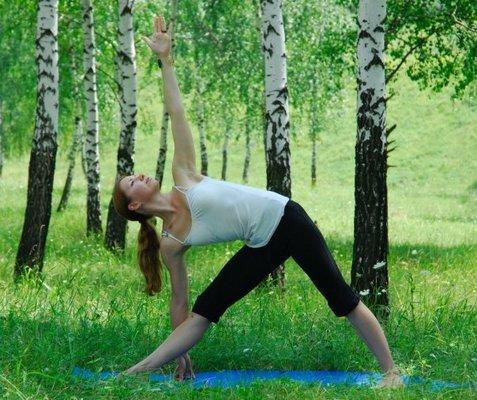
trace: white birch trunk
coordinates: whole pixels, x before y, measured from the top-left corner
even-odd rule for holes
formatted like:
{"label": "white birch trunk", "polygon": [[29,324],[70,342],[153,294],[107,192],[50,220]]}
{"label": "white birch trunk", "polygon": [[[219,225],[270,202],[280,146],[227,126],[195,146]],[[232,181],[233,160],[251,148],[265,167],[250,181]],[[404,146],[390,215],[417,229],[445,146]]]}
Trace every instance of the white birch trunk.
{"label": "white birch trunk", "polygon": [[228,147],[230,136],[230,118],[227,114],[227,116],[225,116],[225,125],[224,140],[222,150],[222,169],[221,178],[222,180],[226,180],[227,163],[228,153]]}
{"label": "white birch trunk", "polygon": [[[163,114],[161,128],[160,147],[156,167],[156,178],[159,183],[159,187],[162,187],[167,150],[167,139],[169,120],[169,115],[165,107],[163,107]],[[175,27],[177,18],[177,0],[172,0],[171,3],[172,12],[171,13],[171,19],[170,23],[173,28]],[[170,31],[172,45],[171,46],[171,53],[174,57],[175,40],[174,37],[174,28]]]}
{"label": "white birch trunk", "polygon": [[198,74],[196,78],[197,84],[196,103],[199,135],[199,139],[201,162],[201,175],[208,175],[208,164],[206,144],[205,121],[203,94],[204,90],[202,80]]}
{"label": "white birch trunk", "polygon": [[23,228],[15,265],[15,276],[17,277],[24,273],[27,266],[31,268],[36,267],[41,271],[43,264],[45,246],[51,213],[51,205],[57,147],[58,123],[59,78],[58,61],[58,43],[57,39],[58,27],[58,0],[39,0],[38,5],[36,42],[37,88],[37,103],[35,125],[29,167],[27,203]]}
{"label": "white birch trunk", "polygon": [[[289,117],[285,38],[282,11],[282,0],[261,0],[261,19],[262,49],[264,57],[265,73],[265,135],[264,139],[267,177],[267,189],[291,198],[291,185],[290,162],[291,157],[289,145]],[[282,264],[271,274],[273,282],[284,289],[285,283],[284,264]]]}
{"label": "white birch trunk", "polygon": [[70,196],[73,177],[76,164],[76,157],[77,151],[80,145],[81,140],[82,128],[82,123],[80,115],[76,115],[75,118],[74,128],[74,132],[71,146],[70,151],[68,156],[69,164],[66,180],[61,199],[58,206],[57,210],[58,212],[63,211],[66,207]]}
{"label": "white birch trunk", "polygon": [[[319,128],[318,119],[318,101],[313,101],[312,99],[311,110],[310,133],[312,143],[311,166],[311,185],[314,186],[316,185],[316,155],[317,151],[316,150],[317,132]],[[316,82],[312,82],[312,89],[311,93],[316,97]]]}
{"label": "white birch trunk", "polygon": [[357,98],[358,120],[358,131],[357,140],[364,142],[370,140],[377,129],[381,146],[380,153],[384,154],[386,146],[385,123],[385,81],[384,58],[384,19],[386,15],[386,0],[361,0],[359,8],[359,34],[357,46],[358,58],[358,94]]}
{"label": "white birch trunk", "polygon": [[352,286],[362,294],[364,302],[380,315],[385,317],[389,314],[387,289],[388,289],[387,261],[388,247],[386,174],[387,152],[385,117],[386,106],[385,93],[384,44],[384,23],[386,16],[386,0],[359,0],[357,56],[358,60],[357,125],[355,192],[354,242],[352,272]]}
{"label": "white birch trunk", "polygon": [[117,173],[121,175],[129,175],[133,173],[134,165],[134,158],[137,120],[136,79],[136,55],[134,42],[133,19],[132,11],[134,0],[119,0],[118,61],[120,81],[122,90],[120,94],[121,106],[121,127],[120,140],[118,152],[118,158]]}
{"label": "white birch trunk", "polygon": [[87,179],[87,163],[86,158],[87,160],[86,153],[86,137],[84,130],[84,126],[82,126],[82,132],[80,142],[81,161],[81,165],[83,173],[86,179]]}
{"label": "white birch trunk", "polygon": [[163,179],[167,152],[167,140],[169,121],[169,114],[165,111],[163,111],[163,115],[162,119],[160,139],[160,146],[156,169],[156,178],[159,183],[159,187],[162,187],[162,183]]}
{"label": "white birch trunk", "polygon": [[[135,137],[137,122],[136,83],[136,66],[133,21],[133,10],[134,0],[118,0],[119,12],[118,47],[117,61],[118,69],[118,79],[121,87],[120,94],[121,130],[118,150],[117,155],[117,177],[133,174],[134,169]],[[119,248],[124,250],[127,220],[117,214],[111,197],[111,199],[108,211],[107,228],[105,242],[106,246],[111,249]]]}
{"label": "white birch trunk", "polygon": [[98,233],[102,231],[101,222],[100,193],[99,140],[98,108],[97,99],[95,45],[94,26],[93,11],[91,0],[81,0],[83,19],[84,43],[84,69],[85,73],[84,80],[85,92],[87,103],[86,133],[85,138],[85,152],[87,168],[87,233]]}
{"label": "white birch trunk", "polygon": [[267,164],[267,188],[291,198],[290,160],[289,135],[289,113],[285,45],[285,36],[282,13],[282,0],[262,0],[261,5],[261,15],[262,45],[265,63],[266,131],[265,148]]}
{"label": "white birch trunk", "polygon": [[250,113],[248,108],[247,106],[247,110],[245,124],[245,146],[246,144],[244,163],[242,178],[243,183],[248,183],[248,173],[250,164],[251,152],[251,148],[252,148],[250,135],[251,127],[251,118]]}
{"label": "white birch trunk", "polygon": [[57,210],[58,212],[65,209],[69,200],[76,161],[76,157],[81,141],[82,132],[81,107],[79,92],[76,62],[74,51],[71,48],[73,84],[73,95],[75,106],[75,117],[73,138],[68,157],[69,162],[69,166],[66,180],[62,195]]}

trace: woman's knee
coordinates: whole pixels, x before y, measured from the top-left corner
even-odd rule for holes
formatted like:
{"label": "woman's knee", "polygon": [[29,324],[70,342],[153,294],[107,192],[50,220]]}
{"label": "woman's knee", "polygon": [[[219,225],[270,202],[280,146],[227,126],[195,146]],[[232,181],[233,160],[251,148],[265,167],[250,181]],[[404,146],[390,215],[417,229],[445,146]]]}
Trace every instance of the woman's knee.
{"label": "woman's knee", "polygon": [[214,302],[213,296],[211,296],[211,291],[205,291],[198,296],[192,308],[192,312],[206,319],[211,322],[216,323],[218,322],[220,318],[227,309],[221,309],[220,305],[223,304],[217,298]]}
{"label": "woman's knee", "polygon": [[338,317],[344,317],[350,314],[358,306],[360,302],[360,298],[354,289],[347,285],[347,290],[338,297],[331,297],[327,299],[329,305],[334,314]]}

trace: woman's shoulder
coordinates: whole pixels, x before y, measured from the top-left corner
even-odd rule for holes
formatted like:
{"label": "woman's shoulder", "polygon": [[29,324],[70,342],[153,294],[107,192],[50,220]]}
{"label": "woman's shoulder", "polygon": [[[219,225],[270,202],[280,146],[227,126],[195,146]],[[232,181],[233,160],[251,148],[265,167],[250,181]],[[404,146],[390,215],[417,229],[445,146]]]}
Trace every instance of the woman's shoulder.
{"label": "woman's shoulder", "polygon": [[182,255],[192,246],[182,244],[171,238],[166,236],[162,236],[160,242],[160,252],[162,256],[166,258],[172,256]]}

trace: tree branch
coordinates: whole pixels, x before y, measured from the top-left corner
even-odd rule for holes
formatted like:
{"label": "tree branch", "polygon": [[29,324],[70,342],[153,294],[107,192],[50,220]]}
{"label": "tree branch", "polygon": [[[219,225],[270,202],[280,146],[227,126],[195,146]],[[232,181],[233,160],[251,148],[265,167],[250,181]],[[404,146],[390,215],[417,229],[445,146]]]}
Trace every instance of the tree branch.
{"label": "tree branch", "polygon": [[[95,36],[98,36],[111,46],[116,53],[117,49],[117,44],[113,41],[100,33],[95,29],[94,34],[95,32]],[[63,18],[67,19],[69,22],[73,22],[78,25],[81,26],[82,26],[82,22],[78,20],[63,14],[62,17]]]}
{"label": "tree branch", "polygon": [[[101,68],[96,65],[96,67],[97,71],[101,73],[107,78],[105,81],[107,85],[111,88],[116,99],[119,103],[118,90],[118,86],[119,84],[117,80],[108,73]],[[116,87],[113,86],[111,82],[114,82],[116,85]]]}
{"label": "tree branch", "polygon": [[415,45],[411,47],[407,53],[406,53],[397,66],[388,76],[385,81],[386,84],[391,80],[405,62],[410,55],[418,48],[422,46],[435,32],[436,31],[434,31],[424,38],[419,39]]}
{"label": "tree branch", "polygon": [[454,22],[458,25],[471,32],[476,33],[477,33],[477,30],[472,28],[468,26],[458,19],[457,18],[455,15],[455,11],[456,11],[455,9],[451,16]]}

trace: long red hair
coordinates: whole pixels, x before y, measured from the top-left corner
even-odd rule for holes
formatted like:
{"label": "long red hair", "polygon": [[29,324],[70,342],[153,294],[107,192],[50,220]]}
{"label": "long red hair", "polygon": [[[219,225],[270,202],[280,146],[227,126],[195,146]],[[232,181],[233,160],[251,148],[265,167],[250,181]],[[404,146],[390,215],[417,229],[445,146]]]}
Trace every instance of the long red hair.
{"label": "long red hair", "polygon": [[113,203],[118,214],[131,221],[137,221],[141,224],[138,236],[138,247],[137,258],[139,266],[145,278],[145,290],[149,295],[153,295],[161,290],[162,286],[161,272],[162,268],[159,255],[160,243],[158,235],[154,225],[150,222],[153,216],[148,216],[129,209],[128,205],[131,201],[120,188],[119,183],[124,176],[120,176],[116,180],[113,192]]}

